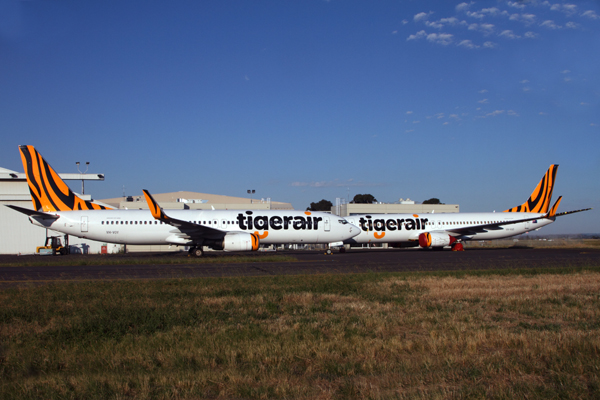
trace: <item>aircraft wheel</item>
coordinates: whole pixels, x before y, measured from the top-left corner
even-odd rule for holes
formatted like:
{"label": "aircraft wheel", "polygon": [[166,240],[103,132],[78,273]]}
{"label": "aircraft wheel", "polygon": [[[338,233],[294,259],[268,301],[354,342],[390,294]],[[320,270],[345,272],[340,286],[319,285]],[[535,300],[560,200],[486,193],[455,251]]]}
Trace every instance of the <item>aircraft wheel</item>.
{"label": "aircraft wheel", "polygon": [[332,253],[331,249],[329,248],[328,248],[325,253],[327,255],[331,255]]}
{"label": "aircraft wheel", "polygon": [[203,251],[202,247],[197,247],[196,249],[195,247],[192,254],[196,257],[202,257],[203,255]]}

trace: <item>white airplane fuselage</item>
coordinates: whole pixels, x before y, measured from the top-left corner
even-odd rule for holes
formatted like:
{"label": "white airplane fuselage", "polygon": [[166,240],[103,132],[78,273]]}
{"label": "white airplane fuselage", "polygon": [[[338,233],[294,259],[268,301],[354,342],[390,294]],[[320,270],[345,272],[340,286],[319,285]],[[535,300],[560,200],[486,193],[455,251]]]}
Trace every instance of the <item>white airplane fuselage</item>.
{"label": "white airplane fuselage", "polygon": [[[355,244],[372,243],[388,243],[417,241],[420,234],[427,232],[432,233],[446,234],[462,240],[489,240],[509,237],[535,230],[554,222],[554,218],[544,218],[546,214],[538,213],[451,213],[429,214],[371,214],[357,215],[345,217],[349,223],[355,225],[361,229],[361,233],[355,237],[345,240],[345,243]],[[525,222],[509,223],[513,220],[534,219]]]}
{"label": "white airplane fuselage", "polygon": [[[317,212],[258,210],[167,210],[170,217],[230,233],[238,232],[259,234],[261,244],[307,243],[331,243],[340,242],[358,234],[360,230],[341,218],[334,215]],[[166,244],[189,245],[193,244],[188,237],[173,226],[154,219],[149,210],[124,210],[105,210],[57,211],[49,213],[60,217],[54,220],[30,217],[31,222],[37,225],[73,236],[111,243],[139,245],[159,245]]]}

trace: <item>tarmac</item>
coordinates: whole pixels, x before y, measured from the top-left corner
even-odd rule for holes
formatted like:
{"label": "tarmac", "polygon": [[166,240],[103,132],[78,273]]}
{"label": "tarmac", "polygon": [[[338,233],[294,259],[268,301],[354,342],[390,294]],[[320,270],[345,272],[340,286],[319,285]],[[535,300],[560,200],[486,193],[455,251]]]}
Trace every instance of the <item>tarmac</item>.
{"label": "tarmac", "polygon": [[[161,263],[161,258],[168,262],[168,258],[176,257],[188,259],[185,253],[136,253],[116,255],[80,255],[56,256],[52,258],[54,264],[59,257],[71,264],[80,260],[82,265],[28,266],[5,266],[9,263],[27,263],[45,261],[40,258],[53,256],[22,256],[0,255],[0,287],[22,286],[71,281],[139,279],[159,279],[288,275],[309,274],[343,274],[348,273],[469,270],[566,267],[600,267],[600,249],[556,249],[514,248],[473,248],[463,252],[441,251],[414,249],[360,249],[326,255],[321,251],[251,252],[252,262],[232,262],[239,253],[207,252],[206,258],[222,257],[219,263],[196,263],[190,257],[190,263],[176,264]],[[260,259],[275,254],[294,256],[298,261],[282,262],[264,262]],[[106,259],[107,264],[87,265],[92,260],[102,262]],[[108,265],[116,260],[120,261],[120,265]],[[232,259],[231,263],[226,262],[228,257]],[[148,264],[142,261],[148,257]],[[132,260],[132,264],[127,264],[127,260]]]}

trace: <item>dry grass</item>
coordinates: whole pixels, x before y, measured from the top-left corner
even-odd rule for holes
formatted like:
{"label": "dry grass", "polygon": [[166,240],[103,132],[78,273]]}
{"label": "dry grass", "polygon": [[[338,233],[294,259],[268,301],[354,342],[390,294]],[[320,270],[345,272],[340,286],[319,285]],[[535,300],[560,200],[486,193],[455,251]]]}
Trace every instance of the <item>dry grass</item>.
{"label": "dry grass", "polygon": [[521,237],[518,239],[512,238],[481,241],[468,241],[464,242],[465,248],[477,248],[481,247],[488,248],[507,248],[516,246],[519,247],[544,248],[575,248],[580,249],[591,248],[596,249],[600,248],[600,239],[563,238],[544,239],[540,238],[533,238]]}
{"label": "dry grass", "polygon": [[62,284],[45,288],[27,288],[0,292],[0,341],[0,397],[5,398],[307,398],[315,399],[354,398],[376,399],[403,398],[600,398],[600,273],[594,267],[591,272],[466,276],[457,274],[441,277],[414,274],[398,275],[389,274],[185,280],[158,282],[122,282],[95,284]]}

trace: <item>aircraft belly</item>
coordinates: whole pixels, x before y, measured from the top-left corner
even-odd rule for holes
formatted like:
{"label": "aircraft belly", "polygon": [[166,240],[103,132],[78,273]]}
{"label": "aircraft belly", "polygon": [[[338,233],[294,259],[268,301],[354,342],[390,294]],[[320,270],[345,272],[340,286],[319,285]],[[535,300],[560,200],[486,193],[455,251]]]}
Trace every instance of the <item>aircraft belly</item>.
{"label": "aircraft belly", "polygon": [[[260,236],[260,243],[265,244],[295,243],[314,243],[318,242],[319,235],[317,231],[307,231],[273,230],[266,231],[257,231]],[[266,237],[262,237],[266,234]]]}

